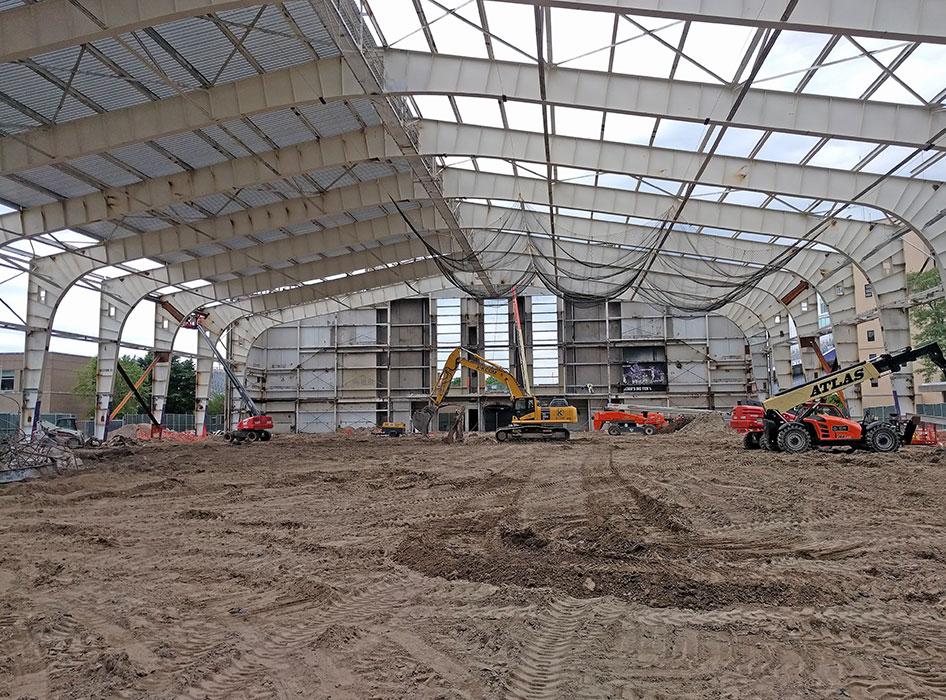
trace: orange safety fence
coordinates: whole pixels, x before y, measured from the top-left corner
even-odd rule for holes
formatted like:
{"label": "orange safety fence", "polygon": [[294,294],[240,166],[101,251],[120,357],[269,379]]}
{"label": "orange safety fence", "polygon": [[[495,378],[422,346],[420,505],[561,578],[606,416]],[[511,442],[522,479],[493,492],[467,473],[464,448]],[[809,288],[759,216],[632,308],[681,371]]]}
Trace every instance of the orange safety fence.
{"label": "orange safety fence", "polygon": [[159,430],[154,429],[153,426],[142,425],[138,427],[136,438],[142,441],[149,441],[153,439],[184,443],[193,443],[202,441],[206,439],[206,434],[202,435],[198,435],[193,432],[179,432],[166,428]]}

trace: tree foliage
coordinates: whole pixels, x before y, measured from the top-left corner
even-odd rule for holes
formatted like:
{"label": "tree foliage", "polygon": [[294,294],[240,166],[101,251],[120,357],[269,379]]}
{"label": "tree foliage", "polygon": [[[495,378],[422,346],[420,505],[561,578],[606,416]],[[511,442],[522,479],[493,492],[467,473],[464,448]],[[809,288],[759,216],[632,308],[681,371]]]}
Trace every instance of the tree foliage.
{"label": "tree foliage", "polygon": [[[182,361],[174,358],[171,363],[169,384],[165,406],[165,413],[191,413],[194,409],[194,400],[196,388],[196,374],[193,362],[188,359]],[[97,358],[92,358],[77,372],[74,390],[77,395],[90,398],[94,406],[96,390]],[[153,359],[153,355],[149,353],[142,357],[122,356],[119,361],[132,382],[136,382]],[[116,406],[130,389],[117,372],[112,398],[112,405]],[[146,413],[146,407],[141,405],[133,396],[120,412],[120,416]],[[149,376],[138,390],[145,401],[150,403],[153,377]]]}
{"label": "tree foliage", "polygon": [[207,405],[207,415],[223,415],[225,411],[225,395],[221,393],[211,395]]}
{"label": "tree foliage", "polygon": [[[916,328],[913,339],[915,345],[922,345],[927,343],[935,342],[946,348],[946,300],[939,299],[914,306],[911,310],[911,318]],[[931,269],[925,271],[908,274],[908,290],[910,294],[914,294],[935,288],[940,284],[940,275],[938,269]],[[932,362],[927,359],[923,361],[923,373],[927,380],[939,378],[939,370]]]}

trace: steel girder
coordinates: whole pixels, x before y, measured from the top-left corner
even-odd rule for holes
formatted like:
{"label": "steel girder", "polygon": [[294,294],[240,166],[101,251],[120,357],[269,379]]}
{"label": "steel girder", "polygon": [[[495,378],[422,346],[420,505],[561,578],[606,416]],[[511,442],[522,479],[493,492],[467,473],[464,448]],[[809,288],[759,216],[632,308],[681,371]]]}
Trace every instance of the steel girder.
{"label": "steel girder", "polygon": [[[699,182],[706,185],[840,202],[853,202],[877,209],[892,219],[900,220],[924,238],[935,230],[927,223],[946,207],[946,187],[937,181],[891,176],[878,183],[881,175],[720,155],[715,155],[700,174]],[[706,156],[695,152],[561,136],[549,135],[550,162],[561,166],[685,182],[692,181]],[[422,121],[420,125],[422,152],[431,155],[478,156],[546,163],[545,139],[541,133],[528,132],[442,122]],[[875,223],[888,238],[895,232],[884,223]],[[931,253],[940,252],[946,258],[946,244],[941,243],[939,252],[930,245]],[[863,250],[863,240],[851,243],[851,250]]]}
{"label": "steel girder", "polygon": [[125,216],[144,213],[203,198],[218,193],[232,191],[337,166],[345,166],[377,159],[402,158],[398,147],[380,125],[315,141],[308,141],[260,154],[231,159],[209,166],[95,192],[85,195],[0,215],[0,244],[64,229],[82,227],[98,221],[120,219]]}
{"label": "steel girder", "polygon": [[[787,21],[780,20],[784,7],[762,0],[498,0],[503,2],[660,17],[684,20],[777,28],[787,30],[942,43],[946,42],[946,11],[939,0],[858,0],[841,4],[814,0],[801,0]],[[278,3],[283,0],[82,0],[88,15],[70,0],[47,0],[5,11],[0,26],[0,62],[19,60],[43,53],[189,17],[227,10]]]}
{"label": "steel girder", "polygon": [[[192,171],[116,188],[0,216],[0,241],[20,240],[23,235],[35,235],[161,208],[222,192],[276,180],[273,170],[288,178],[331,166],[345,166],[368,160],[401,157],[397,146],[379,126],[316,142],[305,143],[262,154],[232,160]],[[725,156],[715,156],[699,180],[707,185],[844,202],[866,191],[857,201],[899,219],[923,236],[924,224],[946,205],[946,189],[936,182],[891,176],[874,187],[877,175]],[[550,139],[551,162],[563,166],[682,181],[691,180],[700,166],[702,155],[692,152],[552,135]],[[421,152],[426,156],[480,156],[538,162],[546,160],[542,134],[441,122],[421,121]]]}
{"label": "steel girder", "polygon": [[764,0],[497,0],[501,2],[669,18],[689,21],[720,23],[829,34],[849,34],[889,39],[946,43],[946,6],[936,0],[858,0],[840,3],[822,0],[800,0],[787,21],[780,19],[786,5]]}
{"label": "steel girder", "polygon": [[68,0],[49,0],[12,9],[3,13],[3,20],[0,24],[0,62],[15,61],[58,49],[94,41],[103,38],[184,18],[244,7],[273,4],[284,0],[83,0],[81,5]]}
{"label": "steel girder", "polygon": [[[946,125],[946,114],[921,107],[763,90],[750,90],[734,122],[725,118],[734,94],[728,86],[562,68],[546,68],[547,100],[549,104],[777,131],[922,147]],[[0,175],[47,165],[249,116],[307,104],[367,96],[343,58],[333,58],[306,63],[169,98],[86,117],[0,139]],[[541,102],[536,65],[391,50],[385,50],[385,95],[448,94]]]}

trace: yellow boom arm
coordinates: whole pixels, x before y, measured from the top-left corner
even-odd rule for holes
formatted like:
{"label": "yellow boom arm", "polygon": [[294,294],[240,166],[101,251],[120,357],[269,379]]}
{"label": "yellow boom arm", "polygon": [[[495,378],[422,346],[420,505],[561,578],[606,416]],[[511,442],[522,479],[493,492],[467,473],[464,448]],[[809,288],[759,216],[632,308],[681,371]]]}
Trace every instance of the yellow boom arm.
{"label": "yellow boom arm", "polygon": [[891,354],[883,354],[878,357],[829,374],[778,394],[764,401],[763,406],[767,411],[771,410],[783,412],[805,403],[823,398],[849,387],[877,378],[890,372],[899,371],[906,363],[926,357],[946,373],[946,361],[940,348],[936,343],[931,343],[916,349],[908,347],[899,352]]}
{"label": "yellow boom arm", "polygon": [[[438,407],[442,404],[447,394],[458,367],[463,366],[477,372],[492,376],[505,385],[513,399],[522,398],[525,394],[514,376],[501,366],[463,348],[457,347],[449,355],[439,376],[431,396],[432,404]],[[462,357],[464,351],[469,357]]]}

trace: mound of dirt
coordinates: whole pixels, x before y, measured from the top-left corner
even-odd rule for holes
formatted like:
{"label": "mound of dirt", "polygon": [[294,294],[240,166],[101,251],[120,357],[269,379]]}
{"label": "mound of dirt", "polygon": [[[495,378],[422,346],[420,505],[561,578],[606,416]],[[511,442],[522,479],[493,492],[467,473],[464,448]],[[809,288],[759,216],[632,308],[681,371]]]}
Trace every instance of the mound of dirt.
{"label": "mound of dirt", "polygon": [[717,412],[711,412],[699,416],[683,427],[678,432],[692,437],[709,438],[722,438],[727,439],[733,437],[733,432],[727,425],[725,416],[721,413]]}

